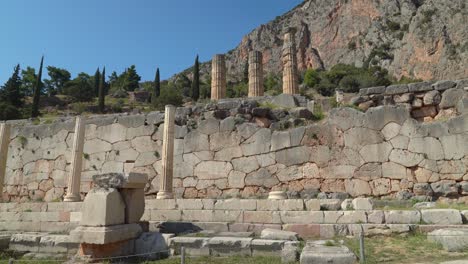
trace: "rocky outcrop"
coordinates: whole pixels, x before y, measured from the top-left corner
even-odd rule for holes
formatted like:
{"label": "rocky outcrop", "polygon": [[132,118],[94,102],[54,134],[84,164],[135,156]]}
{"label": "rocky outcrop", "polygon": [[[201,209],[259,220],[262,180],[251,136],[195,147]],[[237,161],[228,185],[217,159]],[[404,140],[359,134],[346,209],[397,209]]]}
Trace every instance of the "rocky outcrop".
{"label": "rocky outcrop", "polygon": [[[374,1],[368,0],[334,0],[330,1],[306,0],[294,9],[255,29],[244,37],[238,46],[226,54],[227,69],[230,80],[241,80],[249,50],[263,51],[264,72],[280,73],[281,69],[281,50],[283,43],[282,36],[287,29],[292,27],[296,29],[297,56],[299,70],[310,68],[329,68],[339,63],[361,66],[369,64],[381,66],[389,70],[391,74],[398,78],[405,76],[427,80],[466,78],[468,74],[468,28],[464,26],[467,22],[468,6],[465,0],[442,1],[432,0],[421,1],[409,0]],[[212,65],[208,62],[201,65],[201,72],[206,78]]]}

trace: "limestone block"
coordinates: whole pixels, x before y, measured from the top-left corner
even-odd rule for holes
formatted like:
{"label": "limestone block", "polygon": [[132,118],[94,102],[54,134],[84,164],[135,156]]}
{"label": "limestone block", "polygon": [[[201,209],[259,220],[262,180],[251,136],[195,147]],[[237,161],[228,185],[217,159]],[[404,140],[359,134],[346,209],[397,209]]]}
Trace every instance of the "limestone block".
{"label": "limestone block", "polygon": [[282,224],[280,212],[276,211],[244,211],[244,217],[243,222],[246,223],[250,223],[269,224]]}
{"label": "limestone block", "polygon": [[390,122],[383,128],[381,132],[386,140],[390,140],[397,136],[398,135],[401,128],[401,125],[398,124],[394,122]]}
{"label": "limestone block", "polygon": [[464,229],[441,229],[428,233],[428,240],[438,243],[442,245],[444,249],[450,252],[457,251],[462,251],[468,247],[468,230]]}
{"label": "limestone block", "polygon": [[273,240],[283,240],[298,241],[299,237],[297,233],[295,232],[280,230],[268,228],[261,230],[261,233],[260,238],[264,239]]}
{"label": "limestone block", "polygon": [[405,150],[397,149],[393,149],[390,154],[389,159],[391,161],[402,165],[406,167],[412,167],[417,165],[424,159],[424,155],[423,154],[415,153]]}
{"label": "limestone block", "polygon": [[308,199],[310,200],[305,200],[304,202],[306,210],[311,211],[320,211],[320,200],[316,199]]}
{"label": "limestone block", "polygon": [[150,217],[151,221],[158,221],[162,222],[167,221],[181,221],[182,217],[182,211],[180,210],[170,210],[162,209],[158,209],[156,210],[151,210]]}
{"label": "limestone block", "polygon": [[409,92],[419,92],[430,91],[434,89],[432,85],[432,82],[419,82],[417,83],[412,83],[408,84]]}
{"label": "limestone block", "polygon": [[392,150],[392,145],[387,142],[382,142],[384,143],[377,144],[367,145],[362,148],[359,152],[363,159],[367,162],[383,162],[388,161],[390,153]]}
{"label": "limestone block", "polygon": [[120,192],[122,197],[125,204],[125,223],[128,224],[135,223],[139,222],[144,213],[145,207],[145,200],[144,202],[145,196],[144,189],[142,188],[140,189],[122,189]]}
{"label": "limestone block", "polygon": [[408,150],[412,152],[424,154],[427,158],[433,160],[437,160],[444,159],[444,153],[440,141],[435,138],[431,137],[426,137],[422,138],[412,138],[409,143]]}
{"label": "limestone block", "polygon": [[142,232],[142,227],[138,224],[126,224],[124,225],[118,225],[99,227],[94,227],[80,226],[70,232],[70,241],[75,242],[91,244],[96,244],[100,245],[112,243],[127,240],[137,238]]}
{"label": "limestone block", "polygon": [[227,177],[232,169],[233,169],[231,163],[227,162],[215,161],[203,161],[197,165],[194,170],[194,176],[196,176],[200,179],[205,179],[212,180],[216,179],[227,178]]}
{"label": "limestone block", "polygon": [[215,151],[219,151],[225,149],[223,148],[238,147],[241,141],[241,137],[236,133],[228,132],[217,132],[211,135],[210,136],[210,150]]}
{"label": "limestone block", "polygon": [[324,212],[320,211],[281,211],[280,213],[283,224],[295,224],[293,223],[302,224],[306,224],[317,223],[315,224],[323,223],[324,219]]}
{"label": "limestone block", "polygon": [[243,152],[245,156],[249,156],[254,155],[267,153],[270,151],[271,137],[271,133],[270,129],[269,129],[264,128],[259,130],[248,139],[244,142],[242,143],[241,147]]}
{"label": "limestone block", "polygon": [[300,264],[324,264],[331,263],[348,264],[352,264],[356,262],[356,258],[353,252],[346,247],[342,245],[331,246],[325,245],[326,241],[309,241],[304,248],[300,257]]}
{"label": "limestone block", "polygon": [[103,140],[112,144],[121,141],[125,141],[126,137],[127,128],[122,125],[118,123],[115,123],[110,125],[97,127],[96,133],[97,137],[98,138]]}
{"label": "limestone block", "polygon": [[125,204],[119,192],[115,189],[112,188],[107,190],[103,189],[94,189],[89,192],[86,197],[84,201],[84,207],[81,221],[81,225],[86,226],[104,226],[117,225],[125,223]]}
{"label": "limestone block", "polygon": [[440,140],[441,141],[446,160],[455,159],[459,159],[466,155],[466,147],[468,144],[468,136],[460,134],[456,135],[453,135],[441,137]]}
{"label": "limestone block", "polygon": [[430,224],[453,225],[458,225],[463,224],[462,218],[461,214],[459,210],[451,209],[424,209],[426,210],[421,210],[422,220],[425,223]]}
{"label": "limestone block", "polygon": [[385,211],[385,216],[386,224],[419,224],[421,220],[421,215],[419,211],[403,211],[405,210],[400,211],[396,210],[391,210],[393,211]]}
{"label": "limestone block", "polygon": [[405,107],[399,106],[380,106],[369,109],[366,113],[366,122],[369,128],[377,130],[381,130],[384,126],[391,122],[394,122],[401,125],[410,117],[409,111]]}
{"label": "limestone block", "polygon": [[185,210],[199,210],[203,209],[203,203],[201,199],[178,199],[176,200],[178,209]]}
{"label": "limestone block", "polygon": [[109,143],[105,141],[98,139],[92,139],[94,140],[89,140],[85,141],[84,148],[83,152],[87,154],[93,154],[103,152],[107,152],[112,150],[112,145]]}
{"label": "limestone block", "polygon": [[185,138],[184,139],[184,153],[188,153],[192,152],[203,151],[209,150],[209,146],[208,135],[204,134],[201,133],[195,130],[187,134]]}
{"label": "limestone block", "polygon": [[299,106],[299,105],[296,99],[293,95],[287,94],[282,94],[275,96],[272,100],[272,104],[276,105],[280,107],[287,108],[293,108]]}
{"label": "limestone block", "polygon": [[442,98],[439,107],[443,109],[454,107],[455,107],[459,100],[463,98],[464,92],[462,89],[452,88],[450,88],[442,93]]}
{"label": "limestone block", "polygon": [[442,80],[437,82],[432,85],[435,90],[442,91],[455,87],[457,85],[456,82],[455,82],[448,80]]}
{"label": "limestone block", "polygon": [[258,186],[263,186],[267,188],[271,188],[279,183],[278,179],[269,172],[268,169],[262,168],[258,170],[250,173],[245,177],[245,185]]}
{"label": "limestone block", "polygon": [[375,178],[379,178],[382,177],[383,166],[379,163],[366,163],[360,167],[355,171],[354,178],[362,179],[367,181]]}
{"label": "limestone block", "polygon": [[220,132],[229,132],[234,130],[236,122],[235,119],[235,117],[228,117],[220,121]]}
{"label": "limestone block", "polygon": [[325,211],[324,214],[324,223],[327,224],[337,224],[335,223],[341,224],[362,223],[367,223],[367,217],[365,212],[361,211]]}
{"label": "limestone block", "polygon": [[169,239],[170,247],[174,250],[174,254],[179,255],[181,251],[181,247],[184,247],[187,255],[194,256],[206,256],[210,255],[210,251],[208,245],[209,238],[197,237],[174,237]]}
{"label": "limestone block", "polygon": [[48,253],[67,253],[70,251],[76,251],[79,247],[78,243],[75,243],[71,242],[68,235],[46,235],[41,237],[39,244],[39,252]]}
{"label": "limestone block", "polygon": [[440,196],[449,196],[458,195],[459,190],[459,186],[456,182],[452,181],[438,181],[440,182],[436,182],[429,184],[432,189],[435,195]]}
{"label": "limestone block", "polygon": [[407,149],[409,142],[410,139],[408,137],[401,135],[399,135],[390,140],[390,142],[394,148],[399,149]]}
{"label": "limestone block", "polygon": [[286,148],[291,147],[291,136],[289,132],[290,131],[274,131],[272,135],[271,142],[271,151],[274,151]]}
{"label": "limestone block", "polygon": [[[468,116],[467,114],[463,114],[465,115],[458,116],[451,119],[447,122],[450,133],[455,134],[466,132],[468,132]],[[467,107],[468,109],[468,105],[467,103]]]}
{"label": "limestone block", "polygon": [[339,199],[319,199],[321,209],[323,210],[330,211],[336,211],[340,209],[342,201]]}
{"label": "limestone block", "polygon": [[222,199],[215,201],[214,208],[216,210],[256,210],[256,200],[252,199],[229,199],[221,200]]}
{"label": "limestone block", "polygon": [[239,158],[243,156],[242,149],[240,146],[235,146],[237,147],[230,147],[224,148],[219,151],[216,152],[214,160],[224,161],[230,161],[235,158]]}
{"label": "limestone block", "polygon": [[204,134],[210,135],[215,133],[219,131],[220,121],[214,118],[210,118],[200,121],[197,127],[198,131]]}
{"label": "limestone block", "polygon": [[393,85],[386,87],[385,94],[390,95],[406,93],[409,91],[408,85],[406,84],[401,84],[403,85],[396,84],[398,85]]}
{"label": "limestone block", "polygon": [[288,211],[303,211],[304,209],[304,200],[300,199],[288,199],[286,200],[280,200],[279,203],[279,208],[281,208],[281,210]]}
{"label": "limestone block", "polygon": [[211,254],[214,256],[242,255],[249,256],[251,255],[251,246],[253,239],[251,238],[244,238],[222,237],[215,237],[208,240],[208,245],[210,249]]}
{"label": "limestone block", "polygon": [[245,173],[249,173],[254,171],[258,169],[259,167],[258,161],[257,161],[256,157],[252,156],[250,157],[244,157],[232,160],[233,169],[237,171],[240,171]]}
{"label": "limestone block", "polygon": [[383,142],[383,138],[382,134],[378,131],[366,128],[360,127],[357,127],[349,129],[344,133],[345,146],[359,150],[362,146],[374,144],[378,144]]}
{"label": "limestone block", "polygon": [[441,100],[441,96],[439,92],[440,91],[435,90],[426,93],[423,98],[424,105],[437,105],[439,104]]}
{"label": "limestone block", "polygon": [[258,239],[254,239],[252,242],[251,246],[252,250],[252,255],[255,256],[281,256],[283,247],[286,240],[278,240]]}
{"label": "limestone block", "polygon": [[352,203],[354,210],[373,210],[373,204],[372,199],[368,198],[356,198],[352,200]]}
{"label": "limestone block", "polygon": [[384,178],[397,179],[405,179],[407,175],[406,174],[406,167],[403,166],[399,164],[392,162],[386,162],[382,164],[382,175]]}
{"label": "limestone block", "polygon": [[41,236],[41,234],[35,233],[24,233],[22,234],[13,234],[10,239],[9,245],[9,249],[13,251],[24,252],[38,252],[39,250],[39,244]]}
{"label": "limestone block", "polygon": [[385,215],[384,211],[374,210],[373,211],[367,212],[367,219],[368,223],[375,224],[381,224],[385,223]]}
{"label": "limestone block", "polygon": [[153,199],[149,200],[145,200],[145,205],[146,209],[160,210],[161,209],[165,210],[176,209],[177,207],[177,205],[176,200],[172,199],[158,200],[160,199]]}

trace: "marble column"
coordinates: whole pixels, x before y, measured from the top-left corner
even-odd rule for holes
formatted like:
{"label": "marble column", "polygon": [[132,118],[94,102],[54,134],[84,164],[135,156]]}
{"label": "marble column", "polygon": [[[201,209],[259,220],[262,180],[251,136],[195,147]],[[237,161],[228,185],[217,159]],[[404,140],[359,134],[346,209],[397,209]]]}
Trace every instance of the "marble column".
{"label": "marble column", "polygon": [[85,119],[77,115],[76,119],[74,136],[73,145],[71,167],[69,175],[68,183],[67,194],[64,199],[65,202],[77,202],[81,200],[80,191],[81,178],[83,158],[83,152],[85,136]]}
{"label": "marble column", "polygon": [[173,176],[174,154],[174,141],[175,125],[174,121],[176,108],[170,104],[165,107],[164,132],[163,136],[162,157],[162,171],[160,189],[157,195],[156,199],[173,199]]}
{"label": "marble column", "polygon": [[283,77],[283,94],[299,94],[299,83],[297,71],[297,66],[296,49],[294,41],[294,32],[289,32],[284,35],[284,42],[282,50]]}
{"label": "marble column", "polygon": [[248,66],[249,84],[248,97],[255,97],[264,95],[263,76],[263,62],[262,53],[258,51],[249,52]]}
{"label": "marble column", "polygon": [[213,100],[217,100],[222,99],[226,97],[226,71],[225,56],[223,55],[218,54],[213,57],[212,62],[212,69],[211,92],[211,99]]}
{"label": "marble column", "polygon": [[8,148],[10,140],[10,125],[5,123],[1,123],[3,124],[0,124],[0,201],[2,201],[3,189],[3,187],[6,176],[5,177],[6,171],[6,165],[8,152]]}

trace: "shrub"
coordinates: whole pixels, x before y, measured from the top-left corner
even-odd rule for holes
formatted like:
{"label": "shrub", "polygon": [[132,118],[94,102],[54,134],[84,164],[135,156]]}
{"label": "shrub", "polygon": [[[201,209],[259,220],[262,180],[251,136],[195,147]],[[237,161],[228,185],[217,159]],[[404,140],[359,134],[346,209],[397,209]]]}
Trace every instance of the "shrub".
{"label": "shrub", "polygon": [[156,99],[155,106],[157,109],[161,109],[161,110],[167,105],[181,106],[183,103],[183,97],[180,91],[175,87],[171,85],[167,85],[169,86],[162,87],[160,96]]}
{"label": "shrub", "polygon": [[77,103],[72,103],[71,106],[72,111],[77,112],[75,113],[81,114],[85,112],[86,112],[86,111],[88,107],[89,106],[85,103],[79,102]]}
{"label": "shrub", "polygon": [[304,76],[304,84],[308,85],[307,86],[312,88],[313,87],[317,85],[320,81],[319,72],[313,69],[307,69]]}
{"label": "shrub", "polygon": [[229,85],[227,88],[226,93],[227,97],[231,98],[235,98],[244,97],[248,95],[248,84],[246,83],[237,83],[239,84]]}
{"label": "shrub", "polygon": [[20,119],[21,117],[21,113],[18,108],[7,102],[0,102],[0,120],[7,120]]}
{"label": "shrub", "polygon": [[388,28],[393,31],[399,31],[401,28],[400,24],[396,22],[389,20],[388,19],[387,24]]}
{"label": "shrub", "polygon": [[270,74],[267,75],[264,82],[265,93],[266,93],[269,95],[277,95],[281,93],[282,93],[282,80],[281,76],[270,73]]}

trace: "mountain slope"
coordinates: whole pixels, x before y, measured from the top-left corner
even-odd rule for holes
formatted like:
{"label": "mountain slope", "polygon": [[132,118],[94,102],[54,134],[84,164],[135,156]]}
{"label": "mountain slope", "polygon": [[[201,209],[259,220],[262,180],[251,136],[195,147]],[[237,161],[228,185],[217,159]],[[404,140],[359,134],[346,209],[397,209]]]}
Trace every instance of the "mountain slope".
{"label": "mountain slope", "polygon": [[[257,28],[243,38],[240,44],[226,55],[229,80],[241,80],[248,51],[252,49],[263,51],[265,72],[277,73],[281,71],[281,55],[282,37],[287,28],[296,28],[295,36],[299,69],[304,70],[308,68],[329,68],[338,63],[352,64],[358,66],[369,65],[379,65],[389,70],[391,74],[398,78],[404,76],[426,80],[437,79],[455,79],[468,77],[468,3],[464,0],[452,0],[448,1],[429,0],[307,0],[292,10],[270,22]],[[210,61],[201,65],[202,75],[207,78],[211,68]]]}

